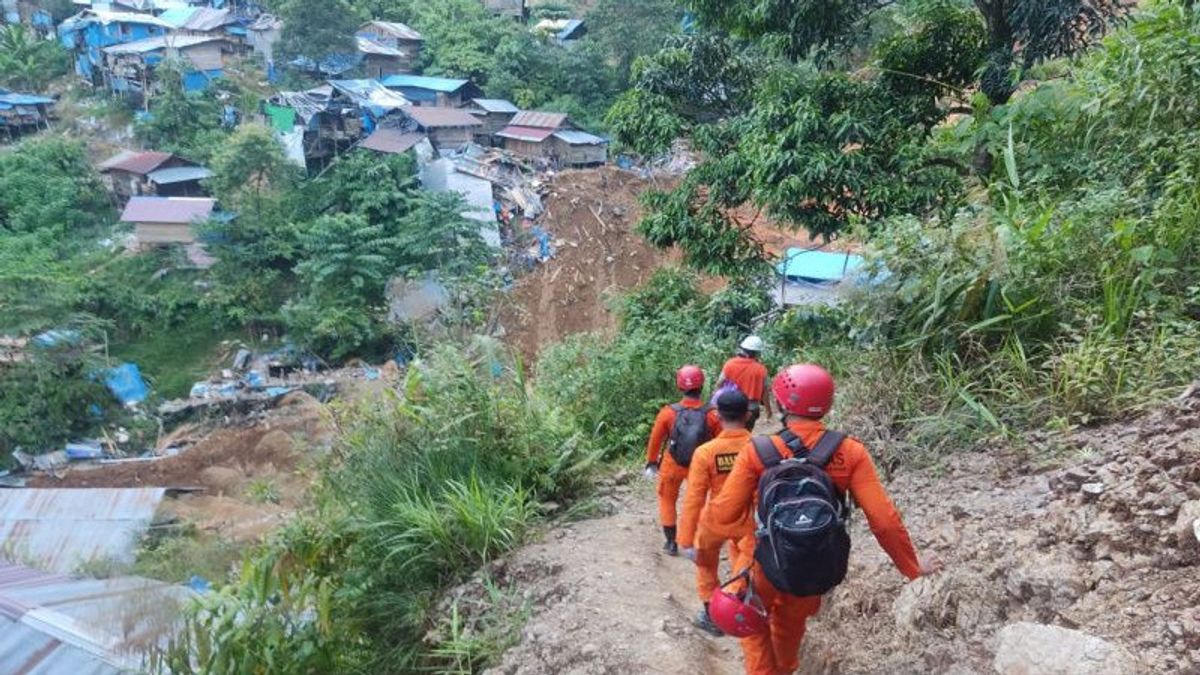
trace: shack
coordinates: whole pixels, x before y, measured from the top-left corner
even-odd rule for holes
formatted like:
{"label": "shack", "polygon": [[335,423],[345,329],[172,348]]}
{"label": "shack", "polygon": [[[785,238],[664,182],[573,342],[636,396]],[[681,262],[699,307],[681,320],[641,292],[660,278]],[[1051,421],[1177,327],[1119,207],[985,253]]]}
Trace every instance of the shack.
{"label": "shack", "polygon": [[274,80],[276,76],[274,57],[274,48],[281,36],[283,22],[272,14],[262,14],[246,27],[247,35],[247,43],[254,53],[260,55],[265,65],[269,79]]}
{"label": "shack", "polygon": [[574,128],[565,113],[525,111],[516,114],[510,121],[509,125],[494,135],[502,142],[504,148],[515,154],[532,158],[551,159],[556,155],[557,145],[548,141],[559,130]]}
{"label": "shack", "polygon": [[0,87],[0,130],[10,140],[21,134],[49,127],[53,111],[54,99],[43,96],[13,92]]}
{"label": "shack", "polygon": [[390,89],[398,91],[416,106],[432,106],[458,108],[471,99],[482,96],[482,91],[475,85],[467,80],[411,75],[394,75],[381,79],[382,84]]}
{"label": "shack", "polygon": [[575,19],[563,19],[559,20],[545,19],[536,24],[533,29],[534,32],[559,45],[568,46],[572,45],[587,34],[587,27],[583,20]]}
{"label": "shack", "polygon": [[211,177],[211,172],[193,162],[169,153],[149,151],[145,152],[125,150],[101,163],[98,168],[107,186],[121,205],[136,196],[198,196],[204,193],[200,184],[201,180]]}
{"label": "shack", "polygon": [[[359,51],[366,55],[365,64],[368,77],[380,78],[395,74],[412,73],[419,62],[424,45],[424,38],[419,32],[403,23],[382,21],[370,21],[361,25],[354,35],[359,41]],[[369,49],[391,50],[395,56],[385,53],[378,55],[389,57],[385,59],[379,58],[373,59],[364,49],[364,42]],[[384,73],[379,67],[385,65],[392,69]]]}
{"label": "shack", "polygon": [[439,150],[459,147],[472,141],[476,132],[482,125],[481,121],[466,111],[461,109],[444,107],[414,107],[402,109],[404,115],[418,131],[428,136],[433,146]]}
{"label": "shack", "polygon": [[484,7],[494,15],[506,17],[523,22],[528,16],[528,10],[526,4],[526,0],[482,0]]}
{"label": "shack", "polygon": [[414,148],[423,140],[428,137],[418,132],[408,132],[395,128],[379,128],[359,144],[360,147],[384,154],[403,154]]}
{"label": "shack", "polygon": [[141,196],[130,199],[121,216],[121,221],[134,224],[137,244],[144,246],[178,243],[189,244],[196,242],[197,238],[194,226],[212,218],[216,200],[205,198],[152,197]]}
{"label": "shack", "polygon": [[102,71],[104,62],[104,49],[111,46],[125,44],[154,37],[161,37],[173,30],[173,26],[152,15],[109,11],[102,9],[89,9],[67,19],[59,25],[58,33],[61,44],[72,53],[76,74],[86,82],[94,86],[101,86],[107,83]]}
{"label": "shack", "polygon": [[564,129],[553,133],[549,140],[549,145],[552,149],[552,157],[559,166],[577,168],[602,165],[606,163],[608,158],[608,141],[592,134],[578,130]]}
{"label": "shack", "polygon": [[475,133],[475,142],[484,146],[493,146],[493,136],[510,124],[512,119],[519,111],[517,107],[509,101],[501,99],[490,99],[476,98],[471,100],[465,109],[481,121],[482,125]]}
{"label": "shack", "polygon": [[169,59],[177,60],[187,68],[182,77],[185,91],[200,91],[206,88],[211,80],[222,77],[226,58],[234,49],[224,37],[170,34],[104,48],[103,76],[105,85],[111,92],[150,99],[156,89],[153,72],[161,63]]}

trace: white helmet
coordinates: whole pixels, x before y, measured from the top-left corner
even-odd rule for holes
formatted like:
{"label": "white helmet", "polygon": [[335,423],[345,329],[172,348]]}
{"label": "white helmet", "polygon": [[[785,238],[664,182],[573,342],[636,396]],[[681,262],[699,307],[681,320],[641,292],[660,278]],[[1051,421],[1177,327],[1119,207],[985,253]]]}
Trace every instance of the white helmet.
{"label": "white helmet", "polygon": [[750,335],[743,340],[740,344],[740,348],[744,351],[749,352],[760,353],[764,350],[765,345],[762,339],[755,335]]}

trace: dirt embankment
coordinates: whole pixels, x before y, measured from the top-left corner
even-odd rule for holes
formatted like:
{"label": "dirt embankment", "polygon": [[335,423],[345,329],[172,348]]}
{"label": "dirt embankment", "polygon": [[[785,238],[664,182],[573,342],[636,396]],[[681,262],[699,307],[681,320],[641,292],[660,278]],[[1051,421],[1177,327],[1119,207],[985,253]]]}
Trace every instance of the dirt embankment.
{"label": "dirt embankment", "polygon": [[[886,482],[920,550],[936,552],[946,560],[945,573],[907,584],[873,539],[859,512],[852,523],[853,550],[849,580],[826,598],[822,612],[810,622],[801,673],[1200,673],[1200,436],[1200,393],[1193,393],[1174,404],[1134,422],[1031,440],[1027,456],[967,454],[947,458],[940,470],[901,470]],[[652,487],[639,482],[612,497],[617,514],[548,532],[544,540],[515,553],[501,568],[533,604],[532,616],[516,645],[494,672],[506,674],[684,672],[720,674],[740,671],[740,653],[734,640],[705,638],[688,624],[699,603],[692,590],[692,571],[686,561],[660,556]]]}
{"label": "dirt embankment", "polygon": [[671,256],[650,246],[634,229],[642,214],[638,196],[653,184],[632,173],[611,167],[559,173],[544,203],[546,211],[538,223],[552,236],[555,257],[519,279],[502,309],[500,321],[506,332],[506,341],[532,363],[541,349],[567,336],[590,331],[609,330],[615,326],[615,318],[608,308],[609,299],[646,281],[661,266],[669,262]]}

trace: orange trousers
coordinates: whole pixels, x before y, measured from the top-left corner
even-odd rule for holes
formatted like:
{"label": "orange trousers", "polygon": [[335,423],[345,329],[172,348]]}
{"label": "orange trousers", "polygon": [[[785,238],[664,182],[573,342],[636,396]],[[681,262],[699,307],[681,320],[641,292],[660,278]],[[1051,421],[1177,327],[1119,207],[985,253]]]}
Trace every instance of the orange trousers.
{"label": "orange trousers", "polygon": [[738,540],[720,537],[709,532],[702,525],[696,532],[694,544],[696,555],[696,584],[699,597],[702,603],[708,603],[715,589],[720,585],[719,571],[721,547],[728,541],[728,553],[731,566],[735,566],[741,554]]}
{"label": "orange trousers", "polygon": [[664,527],[675,527],[677,523],[677,505],[682,485],[688,474],[687,468],[679,466],[668,453],[664,453],[659,469],[657,484],[657,489],[660,524]]}
{"label": "orange trousers", "polygon": [[742,639],[741,643],[745,664],[745,670],[748,675],[787,675],[796,671],[800,666],[799,652],[806,629],[807,619],[817,613],[821,606],[821,596],[796,596],[777,590],[755,565],[751,575],[751,582],[755,591],[761,599],[769,614],[769,633]]}

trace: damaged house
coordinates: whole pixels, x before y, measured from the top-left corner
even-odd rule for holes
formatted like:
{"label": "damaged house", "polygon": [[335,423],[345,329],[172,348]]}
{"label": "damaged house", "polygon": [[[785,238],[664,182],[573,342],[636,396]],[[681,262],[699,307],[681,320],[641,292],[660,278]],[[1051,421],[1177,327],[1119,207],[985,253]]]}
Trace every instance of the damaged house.
{"label": "damaged house", "polygon": [[379,79],[396,74],[411,73],[419,63],[424,44],[424,37],[417,31],[402,23],[382,21],[370,21],[359,27],[355,34],[359,51],[364,57],[364,69],[368,77]]}
{"label": "damaged house", "polygon": [[416,106],[460,107],[469,100],[483,95],[482,91],[468,80],[410,75],[394,75],[381,79],[382,84],[389,89],[399,92]]}
{"label": "damaged house", "polygon": [[406,128],[415,130],[428,137],[435,148],[439,150],[457,148],[471,142],[474,138],[477,129],[482,128],[482,122],[467,111],[461,109],[444,107],[418,107],[412,106],[401,110],[406,120]]}
{"label": "damaged house", "polygon": [[188,160],[169,153],[148,151],[142,152],[125,150],[100,164],[98,168],[107,186],[122,206],[132,197],[156,195],[160,196],[187,197],[202,196],[206,194],[200,182],[212,176],[212,172]]}
{"label": "damaged house", "polygon": [[577,129],[565,113],[523,111],[514,116],[509,125],[494,136],[502,140],[504,148],[515,154],[529,158],[546,160],[556,167],[582,167],[602,165],[607,162],[608,142],[604,139]]}
{"label": "damaged house", "polygon": [[110,11],[102,9],[88,9],[64,21],[58,28],[59,40],[64,47],[73,53],[75,71],[78,76],[93,86],[105,86],[107,82],[103,72],[105,57],[104,48],[164,36],[173,30],[173,26],[152,15]]}
{"label": "damaged house", "polygon": [[348,150],[364,136],[375,130],[383,119],[400,109],[410,107],[408,101],[396,92],[388,90],[374,80],[334,80],[325,85],[302,92],[281,92],[263,104],[263,113],[267,123],[281,135],[289,157],[295,163],[313,170],[323,166],[331,159]]}
{"label": "damaged house", "polygon": [[227,38],[216,36],[170,34],[104,48],[103,74],[106,88],[114,93],[140,97],[148,101],[155,91],[153,71],[166,60],[175,60],[184,66],[183,85],[185,91],[202,91],[212,80],[222,77],[226,59],[234,51]]}
{"label": "damaged house", "polygon": [[43,96],[13,92],[0,87],[0,131],[10,140],[25,133],[49,127],[54,99]]}
{"label": "damaged house", "polygon": [[514,104],[507,100],[475,98],[471,100],[465,109],[481,121],[481,127],[475,131],[475,142],[483,146],[493,146],[493,136],[508,126],[519,110]]}

